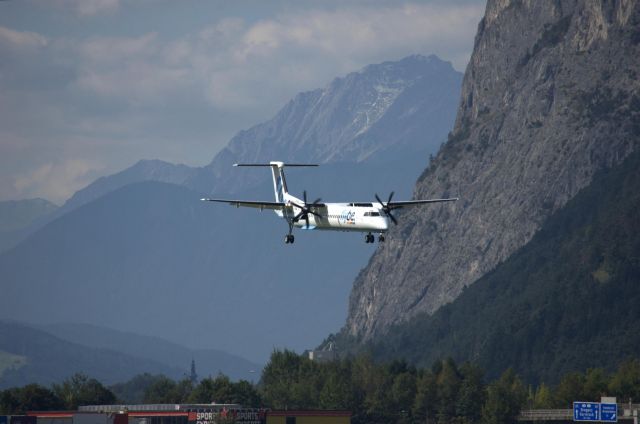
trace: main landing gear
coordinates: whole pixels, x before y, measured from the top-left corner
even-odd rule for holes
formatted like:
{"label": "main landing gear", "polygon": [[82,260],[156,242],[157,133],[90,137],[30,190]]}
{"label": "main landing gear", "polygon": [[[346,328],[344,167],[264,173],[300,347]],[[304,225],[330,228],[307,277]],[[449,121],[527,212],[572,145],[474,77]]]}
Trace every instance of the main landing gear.
{"label": "main landing gear", "polygon": [[[369,233],[365,235],[365,243],[374,243],[375,241],[375,237],[373,234]],[[381,243],[385,241],[385,238],[383,234],[381,233],[378,238],[378,241]]]}
{"label": "main landing gear", "polygon": [[285,237],[285,244],[293,244],[295,240],[294,236],[292,233],[293,227],[293,223],[289,222],[289,232]]}

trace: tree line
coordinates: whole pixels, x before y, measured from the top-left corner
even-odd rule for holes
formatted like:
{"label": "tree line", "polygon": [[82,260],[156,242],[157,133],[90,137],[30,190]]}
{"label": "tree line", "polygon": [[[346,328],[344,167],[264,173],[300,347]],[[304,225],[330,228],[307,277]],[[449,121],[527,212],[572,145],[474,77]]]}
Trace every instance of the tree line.
{"label": "tree line", "polygon": [[244,406],[277,409],[323,409],[352,411],[352,423],[502,424],[514,422],[521,409],[570,408],[573,401],[599,401],[601,396],[616,396],[619,403],[640,400],[640,359],[624,361],[612,374],[599,368],[565,374],[554,387],[541,384],[536,387],[526,385],[512,369],[506,370],[497,380],[486,382],[479,367],[470,363],[457,364],[451,359],[437,361],[429,368],[417,368],[403,361],[377,363],[365,355],[323,363],[312,361],[291,351],[275,351],[264,369],[259,383],[255,384],[242,380],[234,382],[222,374],[195,382],[187,378],[176,381],[165,376],[139,375],[128,381],[107,388],[95,379],[79,374],[49,388],[34,384],[0,391],[0,414],[14,414],[32,410],[75,410],[79,405],[125,403],[236,403]]}

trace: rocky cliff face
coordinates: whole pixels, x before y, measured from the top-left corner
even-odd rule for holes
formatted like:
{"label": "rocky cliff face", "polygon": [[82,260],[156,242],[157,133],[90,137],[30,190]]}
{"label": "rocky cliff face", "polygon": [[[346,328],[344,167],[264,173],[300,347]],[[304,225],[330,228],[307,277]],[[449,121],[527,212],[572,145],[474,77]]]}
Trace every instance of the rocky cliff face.
{"label": "rocky cliff face", "polygon": [[400,222],[357,278],[353,287],[345,333],[363,340],[382,334],[389,325],[424,311],[430,313],[454,299],[468,286],[530,240],[545,219],[590,182],[596,170],[617,164],[640,144],[640,3],[634,0],[605,3],[598,1],[545,1],[489,0],[485,16],[479,25],[472,57],[465,74],[456,124],[446,143],[415,186],[415,198],[461,196],[457,204],[406,211],[399,216]]}

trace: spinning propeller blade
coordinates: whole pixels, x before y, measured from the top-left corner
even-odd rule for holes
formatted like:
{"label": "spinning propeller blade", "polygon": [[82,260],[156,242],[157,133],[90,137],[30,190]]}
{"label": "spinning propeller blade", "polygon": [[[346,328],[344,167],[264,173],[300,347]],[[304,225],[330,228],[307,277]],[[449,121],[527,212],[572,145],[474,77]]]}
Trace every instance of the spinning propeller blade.
{"label": "spinning propeller blade", "polygon": [[396,226],[398,223],[395,217],[394,217],[391,212],[392,208],[388,206],[393,198],[394,192],[392,191],[389,196],[387,201],[385,205],[382,201],[377,194],[376,192],[375,196],[376,200],[380,203],[384,212],[392,221]]}
{"label": "spinning propeller blade", "polygon": [[307,203],[307,194],[306,189],[303,194],[304,205],[293,204],[302,210],[294,217],[294,222],[298,222],[302,217],[306,222],[306,228],[309,229],[309,214],[311,214],[319,218],[321,218],[319,214],[310,209],[315,206],[320,202],[321,202],[321,198],[316,199],[312,204]]}

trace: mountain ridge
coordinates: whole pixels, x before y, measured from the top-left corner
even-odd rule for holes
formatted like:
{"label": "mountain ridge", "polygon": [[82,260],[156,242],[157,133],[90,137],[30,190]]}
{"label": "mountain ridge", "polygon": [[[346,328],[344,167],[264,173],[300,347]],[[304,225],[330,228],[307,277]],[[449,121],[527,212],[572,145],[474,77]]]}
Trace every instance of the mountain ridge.
{"label": "mountain ridge", "polygon": [[260,370],[262,366],[235,355],[216,349],[194,349],[182,346],[159,337],[147,336],[131,332],[120,331],[100,326],[78,323],[57,323],[38,325],[37,327],[58,338],[92,348],[113,350],[135,357],[147,359],[153,362],[164,364],[168,367],[179,368],[182,364],[182,373],[169,376],[176,379],[181,378],[188,371],[191,360],[195,361],[197,371],[201,376],[214,375],[222,373],[234,380],[244,379],[250,381],[256,377],[254,373]]}
{"label": "mountain ridge", "polygon": [[50,219],[55,214],[59,207],[45,199],[37,198],[14,201],[0,201],[0,253],[13,247],[26,237],[29,232],[29,228],[36,222]]}
{"label": "mountain ridge", "polygon": [[0,376],[0,389],[34,383],[45,385],[58,383],[76,373],[81,372],[91,376],[106,384],[111,384],[127,380],[136,374],[147,372],[154,374],[161,373],[176,376],[180,376],[180,370],[151,360],[127,355],[113,350],[88,347],[63,340],[45,332],[15,321],[0,320],[0,350],[26,358],[24,362],[16,367],[5,369]]}

